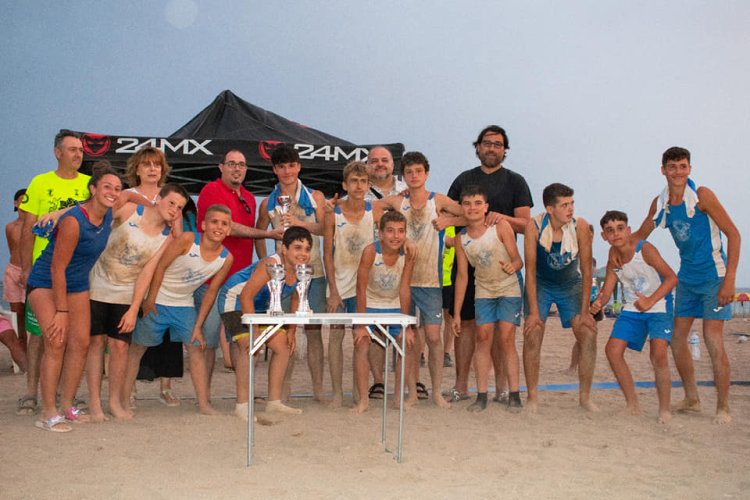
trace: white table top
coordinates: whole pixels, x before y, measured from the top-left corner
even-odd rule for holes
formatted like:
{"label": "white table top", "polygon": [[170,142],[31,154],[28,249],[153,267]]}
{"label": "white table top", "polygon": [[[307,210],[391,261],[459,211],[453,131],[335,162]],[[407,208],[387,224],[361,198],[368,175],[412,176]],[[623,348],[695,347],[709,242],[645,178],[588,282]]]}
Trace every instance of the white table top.
{"label": "white table top", "polygon": [[267,325],[274,324],[303,325],[307,324],[314,325],[370,325],[374,324],[389,325],[411,325],[416,324],[416,317],[399,313],[315,313],[307,316],[303,316],[294,314],[287,314],[272,316],[265,313],[258,314],[243,314],[242,319],[242,324],[260,324]]}

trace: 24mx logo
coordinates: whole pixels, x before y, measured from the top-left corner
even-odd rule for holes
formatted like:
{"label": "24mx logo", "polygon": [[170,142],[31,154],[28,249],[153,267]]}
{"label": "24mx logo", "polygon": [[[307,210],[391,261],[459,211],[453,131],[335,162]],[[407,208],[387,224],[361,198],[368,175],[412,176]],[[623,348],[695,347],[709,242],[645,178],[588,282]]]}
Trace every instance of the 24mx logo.
{"label": "24mx logo", "polygon": [[136,138],[131,138],[121,137],[117,139],[117,144],[121,146],[116,149],[116,153],[132,154],[145,147],[153,147],[165,152],[169,151],[181,153],[185,155],[193,155],[199,152],[211,156],[214,154],[206,148],[213,140],[207,140],[199,141],[192,139],[183,139],[174,144],[165,138],[154,138],[143,140]]}
{"label": "24mx logo", "polygon": [[329,161],[363,161],[367,158],[368,152],[367,148],[355,147],[348,152],[340,146],[331,146],[329,145],[317,147],[309,144],[294,144],[295,149],[297,149],[301,159],[313,159],[320,158]]}

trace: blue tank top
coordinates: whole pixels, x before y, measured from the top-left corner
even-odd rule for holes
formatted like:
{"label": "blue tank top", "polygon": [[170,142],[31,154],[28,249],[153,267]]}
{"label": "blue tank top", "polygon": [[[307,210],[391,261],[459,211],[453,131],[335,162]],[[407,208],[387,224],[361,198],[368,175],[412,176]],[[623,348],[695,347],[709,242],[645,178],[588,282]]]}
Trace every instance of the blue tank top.
{"label": "blue tank top", "polygon": [[[219,312],[223,313],[237,311],[241,311],[241,307],[239,295],[260,261],[256,262],[244,268],[231,276],[220,289],[217,297]],[[270,303],[270,292],[267,286],[263,286],[254,299],[254,307],[256,313],[263,313],[267,311]],[[297,280],[291,285],[284,283],[282,291],[282,299],[289,297],[296,290]],[[281,260],[275,255],[270,257],[276,257],[279,261]]]}
{"label": "blue tank top", "polygon": [[[67,290],[68,293],[80,292],[89,290],[89,273],[105,247],[111,231],[112,215],[111,209],[106,212],[101,225],[96,226],[90,222],[78,204],[61,217],[60,222],[67,217],[73,217],[78,221],[79,229],[79,237],[77,245],[65,270]],[[58,233],[57,227],[51,237],[51,241],[34,264],[28,280],[28,286],[36,288],[52,288],[51,265]]]}
{"label": "blue tank top", "polygon": [[577,284],[581,282],[581,275],[579,269],[579,258],[577,254],[574,258],[571,253],[561,254],[561,242],[553,242],[549,253],[537,242],[536,276],[538,283],[546,287],[553,288],[567,287]]}
{"label": "blue tank top", "polygon": [[685,202],[678,205],[670,205],[665,225],[669,230],[678,249],[680,257],[680,268],[677,276],[681,282],[688,284],[701,284],[707,281],[712,281],[725,276],[726,268],[726,256],[723,249],[720,230],[713,220],[696,206],[694,216],[690,218],[686,214]]}

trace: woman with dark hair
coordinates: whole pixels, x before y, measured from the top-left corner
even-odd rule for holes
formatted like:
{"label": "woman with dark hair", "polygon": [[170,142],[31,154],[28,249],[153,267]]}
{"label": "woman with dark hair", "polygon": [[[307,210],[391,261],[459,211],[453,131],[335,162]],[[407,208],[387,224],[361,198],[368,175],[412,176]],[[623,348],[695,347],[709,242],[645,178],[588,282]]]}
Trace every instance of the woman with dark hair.
{"label": "woman with dark hair", "polygon": [[[55,432],[67,432],[73,429],[65,421],[85,421],[85,416],[72,404],[84,369],[90,338],[89,272],[106,245],[111,229],[112,209],[122,190],[122,181],[112,168],[103,168],[95,171],[88,185],[90,197],[87,201],[78,204],[62,216],[50,238],[50,242],[35,263],[28,279],[28,301],[38,320],[43,334],[44,349],[40,371],[42,402],[42,414],[35,424],[38,428]],[[56,402],[56,391],[62,375],[60,404],[64,415],[59,414]]]}

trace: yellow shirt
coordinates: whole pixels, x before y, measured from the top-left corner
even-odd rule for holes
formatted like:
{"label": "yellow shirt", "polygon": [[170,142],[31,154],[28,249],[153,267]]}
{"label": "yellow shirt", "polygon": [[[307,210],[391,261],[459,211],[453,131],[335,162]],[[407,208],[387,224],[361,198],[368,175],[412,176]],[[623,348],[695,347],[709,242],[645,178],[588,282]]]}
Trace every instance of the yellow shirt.
{"label": "yellow shirt", "polygon": [[[57,210],[74,206],[76,202],[83,201],[89,198],[88,184],[90,176],[80,173],[73,179],[61,179],[53,170],[36,176],[32,180],[27,189],[26,195],[18,208],[39,217]],[[45,238],[35,237],[32,261],[36,260],[47,245],[49,240]]]}

